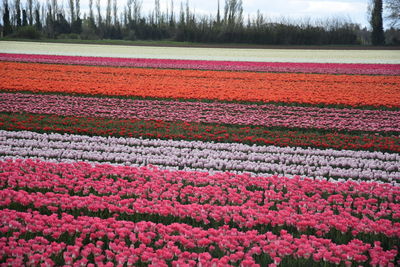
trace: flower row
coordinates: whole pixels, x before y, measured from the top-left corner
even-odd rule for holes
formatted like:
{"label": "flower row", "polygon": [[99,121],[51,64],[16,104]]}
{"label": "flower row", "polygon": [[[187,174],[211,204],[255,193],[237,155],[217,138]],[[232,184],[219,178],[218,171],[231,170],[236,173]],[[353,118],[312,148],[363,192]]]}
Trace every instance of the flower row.
{"label": "flower row", "polygon": [[176,59],[189,60],[209,60],[267,62],[308,62],[331,63],[348,63],[352,64],[357,63],[382,64],[399,64],[400,60],[398,50],[394,49],[376,50],[360,49],[356,47],[353,49],[332,49],[325,47],[327,49],[242,49],[246,47],[227,46],[227,48],[211,47],[209,45],[194,47],[191,44],[186,47],[168,46],[154,46],[108,45],[48,43],[42,42],[23,42],[5,41],[0,43],[0,50],[4,53],[14,53],[52,55],[57,55],[107,57],[132,58]]}
{"label": "flower row", "polygon": [[238,173],[248,172],[259,175],[269,175],[273,174],[286,175],[298,175],[320,179],[348,179],[391,182],[397,183],[400,178],[400,155],[396,153],[389,154],[380,152],[323,150],[308,148],[265,146],[252,146],[236,143],[207,143],[199,141],[182,141],[151,139],[122,138],[60,134],[43,134],[25,131],[13,132],[0,130],[0,154],[3,158],[10,157],[35,158],[61,160],[74,160],[94,162],[105,162],[124,165],[141,166],[150,164],[173,169],[207,171],[226,171]]}
{"label": "flower row", "polygon": [[64,117],[53,115],[7,113],[0,113],[0,129],[11,130],[25,130],[43,132],[52,132],[106,136],[139,137],[184,140],[195,140],[225,142],[235,142],[250,144],[324,148],[363,150],[395,152],[400,152],[400,137],[397,135],[383,136],[376,133],[372,134],[365,133],[361,135],[349,133],[336,133],[316,131],[303,131],[283,130],[260,127],[245,127],[233,125],[220,125],[182,122],[176,121],[169,122],[158,120],[135,120],[111,119],[96,117]]}
{"label": "flower row", "polygon": [[[302,201],[297,194],[302,183],[288,188],[288,192],[284,196],[277,185],[275,189],[265,190],[265,199],[261,205],[254,204],[250,202],[234,205],[222,205],[218,203],[199,203],[194,196],[183,199],[172,200],[167,197],[159,197],[147,187],[141,189],[142,195],[123,196],[112,194],[99,195],[93,189],[85,194],[74,193],[62,187],[62,181],[59,186],[55,188],[55,192],[45,191],[39,187],[32,188],[28,187],[16,190],[9,188],[0,190],[0,206],[4,208],[11,207],[21,211],[36,210],[46,214],[67,212],[75,216],[82,214],[102,218],[114,217],[120,220],[128,220],[136,222],[150,220],[156,222],[166,223],[183,222],[206,229],[211,227],[218,228],[227,225],[239,229],[250,229],[262,233],[279,229],[285,229],[298,236],[302,234],[312,234],[322,237],[329,237],[332,241],[342,243],[355,238],[370,242],[379,240],[386,248],[392,248],[400,239],[399,205],[386,200],[378,204],[382,200],[348,196],[343,204],[334,204],[340,203],[341,195],[330,196],[331,205],[317,194]],[[132,181],[146,179],[154,183],[157,179],[168,179],[169,172],[163,172],[163,177],[157,177],[160,172],[147,169],[141,174],[135,167],[133,170],[139,173],[130,174]],[[79,174],[84,169],[91,169],[80,163],[64,167],[70,167],[69,175],[75,172]],[[40,169],[31,173],[32,177],[41,180],[41,172],[43,167],[40,163],[35,165]],[[1,178],[7,182],[13,183],[18,178],[18,171],[10,171],[11,179]],[[398,200],[399,192],[393,187],[389,187],[387,193],[388,198],[392,193]],[[51,172],[47,179],[53,179],[63,180],[57,173]],[[231,192],[234,199],[238,190],[220,187]],[[97,172],[98,177],[103,168],[95,166],[93,172]],[[114,175],[109,181],[127,179]],[[190,187],[180,189],[183,191],[190,190]],[[226,178],[226,175],[220,175],[219,178]],[[267,181],[271,178],[263,178]],[[42,174],[47,175],[48,171]],[[188,176],[197,174],[193,173]]]}
{"label": "flower row", "polygon": [[61,65],[3,62],[0,66],[0,79],[1,89],[8,91],[22,91],[70,94],[127,96],[135,97],[154,98],[199,99],[207,100],[261,102],[294,103],[359,106],[381,106],[395,108],[400,107],[400,94],[399,90],[400,82],[397,76],[334,75],[314,74],[295,74],[239,72],[184,70],[149,69]]}
{"label": "flower row", "polygon": [[[206,205],[229,206],[245,205],[248,210],[260,210],[263,206],[269,208],[268,212],[274,213],[271,207],[275,207],[278,212],[289,208],[294,213],[309,214],[313,215],[318,212],[326,213],[330,216],[332,211],[345,217],[367,215],[374,220],[384,218],[393,220],[400,219],[400,188],[389,184],[371,183],[358,183],[349,181],[341,183],[304,179],[299,177],[289,178],[275,176],[265,177],[252,177],[246,174],[236,175],[221,173],[212,175],[208,173],[173,171],[161,170],[153,166],[142,167],[138,168],[123,166],[98,165],[94,166],[82,163],[57,163],[29,160],[8,160],[0,163],[0,170],[8,175],[0,176],[1,187],[16,190],[24,189],[28,191],[47,192],[83,196],[94,194],[98,196],[118,196],[122,198],[142,198],[150,201],[169,200],[187,204],[197,204]],[[348,228],[343,224],[341,230]]]}
{"label": "flower row", "polygon": [[144,198],[126,198],[122,199],[118,196],[96,196],[92,194],[85,196],[81,196],[50,192],[46,193],[36,192],[29,193],[23,190],[16,191],[9,189],[0,190],[0,204],[2,208],[12,207],[21,211],[40,211],[45,214],[54,213],[59,214],[65,212],[77,216],[84,214],[89,216],[103,218],[115,217],[120,220],[128,220],[136,222],[149,220],[162,223],[177,223],[182,222],[206,229],[211,227],[218,228],[227,225],[242,230],[251,229],[261,233],[283,229],[289,230],[293,235],[312,234],[321,237],[329,238],[335,242],[342,242],[356,238],[368,243],[372,240],[384,242],[385,247],[392,248],[400,241],[400,223],[378,218],[371,219],[367,216],[360,218],[352,215],[344,210],[335,215],[334,210],[327,208],[322,211],[309,211],[305,207],[294,214],[293,207],[284,207],[277,211],[269,210],[270,203],[258,208],[252,208],[245,205],[237,206],[226,206],[191,203],[181,203],[177,201],[165,200],[148,200]]}
{"label": "flower row", "polygon": [[96,57],[72,56],[48,55],[20,54],[14,54],[0,53],[0,61],[7,61],[25,62],[36,63],[66,64],[79,65],[109,66],[128,67],[159,68],[184,69],[213,70],[244,71],[271,72],[306,73],[343,74],[357,74],[380,75],[400,75],[400,64],[357,64],[323,63],[299,63],[277,62],[220,61],[200,60],[184,60],[162,59],[128,58]]}
{"label": "flower row", "polygon": [[249,105],[234,103],[220,103],[144,100],[138,100],[114,98],[102,98],[36,94],[2,93],[0,101],[0,112],[20,112],[46,114],[52,114],[66,116],[103,117],[126,119],[152,119],[170,121],[177,121],[247,125],[259,125],[269,127],[309,128],[348,130],[353,131],[400,132],[400,111],[388,111],[307,107],[267,105]]}
{"label": "flower row", "polygon": [[[298,259],[309,259],[314,262],[344,263],[348,266],[367,262],[373,266],[394,266],[397,253],[396,249],[384,250],[379,242],[372,244],[367,244],[355,239],[345,244],[336,244],[328,239],[318,238],[311,235],[307,236],[295,237],[285,231],[275,234],[269,232],[265,234],[259,234],[255,231],[242,232],[226,227],[204,230],[183,224],[174,224],[168,225],[145,222],[136,223],[125,221],[118,221],[112,218],[103,219],[81,216],[76,218],[65,213],[59,218],[56,214],[48,216],[35,213],[25,213],[6,209],[0,211],[0,215],[2,224],[1,231],[9,236],[0,238],[0,242],[6,264],[36,266],[43,262],[49,266],[69,264],[80,265],[95,264],[102,267],[107,262],[113,264],[132,266],[136,264],[144,263],[153,266],[165,266],[169,263],[173,266],[231,266],[231,264],[241,264],[241,266],[260,266],[257,262],[274,266],[289,259],[294,265]],[[28,240],[23,239],[27,234],[35,238]],[[48,239],[56,240],[51,243]]]}

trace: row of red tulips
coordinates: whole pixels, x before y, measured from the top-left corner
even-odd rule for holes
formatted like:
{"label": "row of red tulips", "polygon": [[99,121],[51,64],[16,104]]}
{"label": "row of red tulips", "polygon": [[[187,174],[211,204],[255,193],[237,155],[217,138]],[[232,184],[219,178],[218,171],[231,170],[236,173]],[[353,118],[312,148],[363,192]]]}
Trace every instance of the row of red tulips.
{"label": "row of red tulips", "polygon": [[156,120],[128,120],[91,117],[67,117],[51,115],[6,113],[0,113],[0,129],[9,130],[25,130],[43,132],[51,132],[108,136],[138,137],[183,140],[194,140],[228,142],[237,142],[251,144],[285,146],[291,146],[344,149],[379,151],[400,152],[400,137],[396,135],[373,134],[363,133],[348,133],[319,130],[290,130],[283,128],[276,128],[211,124],[181,122],[177,121],[171,122]]}

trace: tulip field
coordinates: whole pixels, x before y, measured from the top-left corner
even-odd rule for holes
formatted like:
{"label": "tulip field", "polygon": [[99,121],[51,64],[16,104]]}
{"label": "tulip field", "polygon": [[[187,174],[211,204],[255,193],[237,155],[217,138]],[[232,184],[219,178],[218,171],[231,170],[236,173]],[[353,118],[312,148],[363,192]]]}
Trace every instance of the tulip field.
{"label": "tulip field", "polygon": [[313,266],[400,266],[400,55],[389,51],[380,51],[293,50],[233,49],[232,53],[222,48],[163,48],[46,44],[42,43],[0,42],[0,266]]}

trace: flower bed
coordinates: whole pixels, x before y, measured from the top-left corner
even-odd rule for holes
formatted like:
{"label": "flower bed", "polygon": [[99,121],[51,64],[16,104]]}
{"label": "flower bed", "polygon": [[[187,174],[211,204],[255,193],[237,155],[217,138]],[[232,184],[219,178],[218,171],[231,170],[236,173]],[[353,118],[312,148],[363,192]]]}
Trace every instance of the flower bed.
{"label": "flower bed", "polygon": [[[204,254],[191,258],[192,264],[213,261],[227,264],[239,262],[247,266],[257,263],[280,262],[282,258],[290,264],[302,259],[312,258],[315,262],[327,261],[333,263],[357,262],[382,263],[386,265],[394,261],[397,251],[394,246],[400,239],[400,225],[397,221],[400,217],[400,206],[396,203],[400,198],[400,189],[386,184],[366,183],[334,183],[274,177],[254,178],[245,175],[219,174],[213,176],[199,173],[162,171],[152,168],[113,167],[109,165],[92,166],[84,163],[66,164],[56,164],[37,161],[8,161],[0,163],[1,172],[9,174],[0,176],[3,189],[0,193],[1,218],[4,250],[17,249],[15,253],[6,253],[8,262],[22,262],[25,249],[32,264],[58,259],[59,263],[79,262],[82,254],[84,260],[100,263],[106,260],[127,262],[130,255],[137,255],[134,262],[140,261],[155,264],[167,262],[177,264],[187,260],[182,256],[195,252]],[[27,235],[34,239],[34,243],[12,241]],[[40,256],[44,251],[48,251],[45,257]],[[191,224],[180,223],[176,221],[187,221]],[[34,182],[29,176],[37,177]],[[156,220],[157,224],[146,219]]]}
{"label": "flower bed", "polygon": [[277,174],[282,175],[301,175],[306,177],[322,179],[340,179],[381,180],[387,182],[400,182],[400,155],[394,154],[377,152],[324,150],[268,146],[252,146],[234,143],[206,143],[199,141],[189,141],[153,140],[129,138],[118,138],[93,136],[49,134],[40,134],[33,132],[12,132],[0,130],[0,156],[4,158],[11,157],[23,157],[38,158],[48,160],[78,160],[94,162],[104,162],[118,164],[138,166],[150,164],[170,168],[186,170],[245,172],[261,175]]}
{"label": "flower bed", "polygon": [[273,127],[320,129],[328,130],[332,129],[350,131],[386,132],[400,132],[400,111],[347,109],[267,105],[248,105],[236,103],[166,101],[148,100],[138,100],[114,98],[103,98],[49,95],[41,95],[14,93],[10,94],[4,93],[0,102],[0,112],[6,112],[48,114],[67,116],[92,117],[104,117],[109,118],[178,121],[205,123],[216,123]]}
{"label": "flower bed", "polygon": [[400,107],[400,79],[396,76],[335,75],[313,74],[233,72],[216,71],[181,70],[122,68],[41,64],[29,63],[17,63],[3,62],[0,66],[0,90],[13,91],[21,91],[76,94],[95,95],[108,95],[124,97],[131,96],[146,98],[164,98],[231,101],[266,102],[333,105],[390,107],[395,108]]}
{"label": "flower bed", "polygon": [[[110,51],[100,57],[89,57],[0,54],[0,231],[0,265],[12,266],[279,266],[400,266],[400,117],[399,64],[330,64],[251,62],[252,57],[243,62],[220,61],[162,59],[106,58],[126,48]],[[257,51],[243,50],[246,55],[260,55]]]}
{"label": "flower bed", "polygon": [[247,127],[231,125],[206,124],[181,122],[177,121],[169,122],[158,120],[132,120],[110,119],[95,117],[64,117],[52,115],[32,114],[0,113],[0,129],[9,130],[25,130],[46,133],[54,132],[61,133],[107,136],[152,138],[182,140],[194,140],[267,145],[298,147],[306,147],[360,150],[395,152],[400,152],[400,137],[396,135],[384,135],[376,133],[341,133],[330,131],[307,131],[284,129],[274,129],[262,127]]}
{"label": "flower bed", "polygon": [[63,64],[82,65],[105,66],[132,67],[151,68],[195,69],[200,70],[256,71],[259,72],[277,72],[300,73],[346,74],[384,75],[400,75],[400,66],[397,64],[356,64],[334,63],[301,63],[279,62],[220,61],[200,60],[153,59],[141,58],[123,58],[101,57],[68,56],[54,55],[11,54],[6,53],[0,53],[0,61],[7,61],[23,62],[38,63]]}

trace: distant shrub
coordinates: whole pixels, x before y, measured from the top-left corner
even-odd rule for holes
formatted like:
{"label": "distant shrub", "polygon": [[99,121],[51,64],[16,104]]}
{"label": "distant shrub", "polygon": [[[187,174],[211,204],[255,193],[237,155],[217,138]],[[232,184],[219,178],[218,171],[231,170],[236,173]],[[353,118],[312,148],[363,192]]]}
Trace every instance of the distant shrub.
{"label": "distant shrub", "polygon": [[10,36],[13,37],[17,38],[34,39],[40,39],[41,37],[41,33],[33,26],[26,26],[19,28]]}
{"label": "distant shrub", "polygon": [[57,36],[57,39],[81,39],[80,35],[75,33],[70,33],[68,34],[61,34]]}

